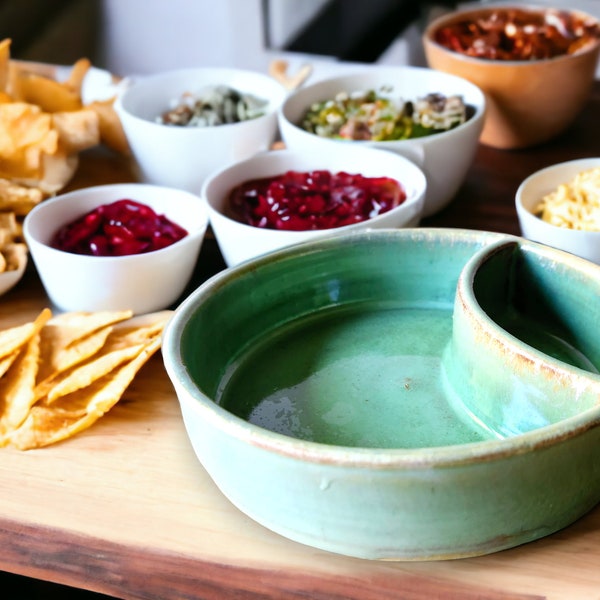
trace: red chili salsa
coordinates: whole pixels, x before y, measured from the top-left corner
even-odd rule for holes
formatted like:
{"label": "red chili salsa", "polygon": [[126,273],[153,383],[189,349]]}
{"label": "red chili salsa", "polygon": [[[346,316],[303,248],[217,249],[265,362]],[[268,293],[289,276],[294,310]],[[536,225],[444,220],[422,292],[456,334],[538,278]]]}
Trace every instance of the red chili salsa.
{"label": "red chili salsa", "polygon": [[97,256],[120,256],[146,253],[166,247],[185,237],[189,232],[163,215],[157,214],[151,207],[130,199],[122,199],[111,203],[102,205],[59,229],[52,241],[52,247],[63,251],[77,254]]}
{"label": "red chili salsa", "polygon": [[560,10],[531,10],[511,8],[507,9],[496,9],[476,19],[458,21],[453,24],[440,28],[435,34],[435,41],[441,45],[461,54],[486,59],[520,61],[547,59],[575,53],[599,38],[599,30],[597,21],[579,13]]}
{"label": "red chili salsa", "polygon": [[388,211],[404,202],[406,198],[405,190],[399,182],[387,177],[365,177],[359,174],[351,174],[344,172],[332,173],[326,170],[316,170],[307,172],[290,171],[277,176],[247,181],[236,187],[230,194],[229,205],[233,218],[249,225],[269,229],[296,231],[330,229],[361,222]]}

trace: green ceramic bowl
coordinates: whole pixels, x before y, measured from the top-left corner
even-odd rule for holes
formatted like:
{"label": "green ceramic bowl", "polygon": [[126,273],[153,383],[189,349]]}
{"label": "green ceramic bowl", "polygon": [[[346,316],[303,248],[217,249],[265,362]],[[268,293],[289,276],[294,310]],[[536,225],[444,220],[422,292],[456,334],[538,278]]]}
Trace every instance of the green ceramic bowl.
{"label": "green ceramic bowl", "polygon": [[[226,497],[242,511],[268,528],[298,542],[350,556],[378,559],[425,560],[485,554],[534,540],[570,524],[600,501],[600,407],[592,399],[600,397],[600,357],[592,342],[600,336],[599,314],[578,312],[599,295],[600,267],[525,240],[493,233],[444,229],[407,229],[364,232],[303,244],[264,256],[214,276],[180,305],[165,331],[162,356],[180,402],[186,429],[198,458]],[[510,319],[515,309],[524,309],[520,327],[537,317],[536,305],[545,302],[542,324],[551,321],[562,353],[556,357],[541,324],[535,329],[542,341],[522,337]],[[522,419],[527,407],[542,410],[545,419]],[[537,403],[526,398],[541,391],[546,397]]]}

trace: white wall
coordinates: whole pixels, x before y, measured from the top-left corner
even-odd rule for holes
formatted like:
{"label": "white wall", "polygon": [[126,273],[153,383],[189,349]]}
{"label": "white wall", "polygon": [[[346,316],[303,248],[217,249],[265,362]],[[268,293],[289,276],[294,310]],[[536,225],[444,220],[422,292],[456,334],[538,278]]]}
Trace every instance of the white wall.
{"label": "white wall", "polygon": [[[142,74],[180,67],[197,66],[229,66],[264,70],[268,65],[271,55],[264,46],[264,34],[260,0],[103,0],[104,35],[103,62],[110,71],[121,75]],[[271,41],[276,45],[282,45],[306,23],[328,0],[276,0],[272,2]]]}

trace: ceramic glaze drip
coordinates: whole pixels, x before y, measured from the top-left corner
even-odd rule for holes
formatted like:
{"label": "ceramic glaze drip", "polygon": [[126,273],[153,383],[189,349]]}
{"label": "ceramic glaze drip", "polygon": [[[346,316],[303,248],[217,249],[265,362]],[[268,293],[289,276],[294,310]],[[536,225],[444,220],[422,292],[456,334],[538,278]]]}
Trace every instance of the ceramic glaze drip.
{"label": "ceramic glaze drip", "polygon": [[452,321],[450,309],[405,308],[384,310],[363,310],[359,312],[336,312],[323,317],[303,320],[276,333],[242,357],[221,393],[219,403],[242,418],[262,427],[297,438],[342,446],[388,448],[414,448],[461,444],[488,439],[485,432],[468,425],[464,415],[457,415],[449,403],[441,382],[441,355],[451,336]]}

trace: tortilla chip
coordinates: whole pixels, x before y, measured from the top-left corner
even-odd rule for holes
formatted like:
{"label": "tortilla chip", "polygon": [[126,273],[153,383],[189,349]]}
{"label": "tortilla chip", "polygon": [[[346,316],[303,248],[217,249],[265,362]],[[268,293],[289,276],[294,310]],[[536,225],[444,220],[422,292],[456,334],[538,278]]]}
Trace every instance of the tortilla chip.
{"label": "tortilla chip", "polygon": [[113,325],[132,316],[132,310],[124,311],[71,312],[58,315],[49,320],[41,333],[41,362],[36,393],[36,397],[43,396],[54,378],[64,371],[80,363],[100,350],[104,345]]}
{"label": "tortilla chip", "polygon": [[6,261],[6,269],[10,271],[19,269],[25,266],[27,258],[27,247],[25,243],[11,243],[3,247],[1,251]]}
{"label": "tortilla chip", "polygon": [[129,319],[122,321],[115,325],[107,340],[105,351],[110,351],[133,345],[146,343],[161,333],[173,313],[170,309],[152,313],[137,315]]}
{"label": "tortilla chip", "polygon": [[6,373],[13,363],[19,354],[19,350],[15,350],[15,351],[11,353],[0,358],[0,378]]}
{"label": "tortilla chip", "polygon": [[73,153],[82,151],[100,144],[100,130],[98,114],[94,111],[89,109],[81,109],[81,110],[65,112],[57,112],[52,115],[52,123],[57,132],[60,145],[67,153]]}
{"label": "tortilla chip", "polygon": [[150,343],[154,343],[155,338],[160,337],[167,321],[172,316],[172,311],[165,310],[143,315],[139,315],[115,324],[111,329],[103,346],[95,353],[88,358],[45,382],[37,386],[36,395],[39,398],[46,396],[46,402],[51,403],[60,397],[92,383],[126,361],[132,359]]}
{"label": "tortilla chip", "polygon": [[27,416],[36,399],[34,393],[35,380],[37,375],[39,356],[39,333],[35,333],[20,352],[9,369],[0,380],[0,435],[20,426]]}
{"label": "tortilla chip", "polygon": [[81,58],[75,62],[71,69],[68,79],[62,84],[67,88],[81,96],[81,93],[84,79],[91,67],[91,61],[86,58]]}
{"label": "tortilla chip", "polygon": [[7,179],[0,179],[0,210],[5,211],[11,211],[16,215],[26,214],[34,207],[41,202],[44,196],[41,190],[37,188],[33,188],[18,184]]}
{"label": "tortilla chip", "polygon": [[46,396],[46,402],[49,406],[58,399],[82,388],[90,386],[94,382],[108,374],[123,363],[131,360],[144,350],[144,344],[139,344],[134,346],[129,346],[106,353],[99,353],[86,361],[64,372],[53,380]]}
{"label": "tortilla chip", "polygon": [[0,41],[0,92],[5,93],[7,89],[9,74],[10,53],[11,39],[7,38]]}
{"label": "tortilla chip", "polygon": [[120,119],[114,108],[114,98],[101,101],[93,101],[86,105],[86,108],[90,109],[96,112],[99,120],[100,140],[105,146],[121,154],[127,155],[131,154],[130,147]]}
{"label": "tortilla chip", "polygon": [[82,108],[80,92],[60,82],[36,73],[21,71],[17,71],[12,78],[13,95],[22,101],[40,107],[43,112],[48,113],[77,110]]}
{"label": "tortilla chip", "polygon": [[0,331],[0,358],[3,358],[14,353],[24,346],[31,338],[35,334],[40,331],[52,316],[50,309],[44,308],[33,322],[29,322],[22,325],[16,326]]}
{"label": "tortilla chip", "polygon": [[55,403],[48,405],[42,401],[32,407],[27,417],[21,426],[4,437],[4,442],[23,450],[43,447],[66,439],[88,428],[113,407],[119,400],[139,370],[160,347],[160,339],[156,338],[136,357],[88,386],[62,397]]}

